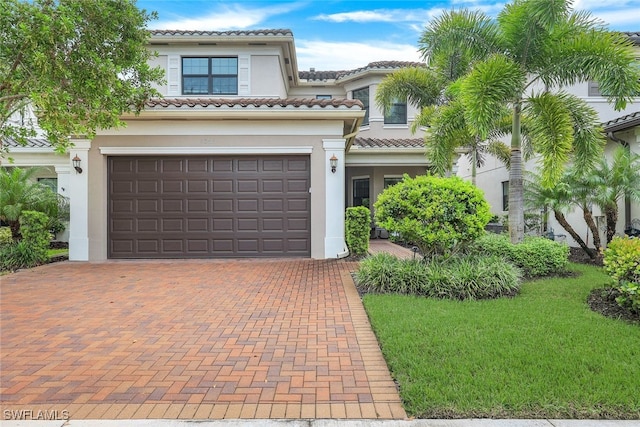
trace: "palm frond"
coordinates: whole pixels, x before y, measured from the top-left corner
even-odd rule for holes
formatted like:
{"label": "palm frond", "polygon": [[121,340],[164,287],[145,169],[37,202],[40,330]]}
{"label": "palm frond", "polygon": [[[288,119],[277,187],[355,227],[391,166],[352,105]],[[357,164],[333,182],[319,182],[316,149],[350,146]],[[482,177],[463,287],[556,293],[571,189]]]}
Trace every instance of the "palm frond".
{"label": "palm frond", "polygon": [[[485,57],[491,53],[500,51],[499,32],[496,23],[488,16],[482,12],[465,9],[457,11],[447,11],[435,19],[432,19],[422,34],[419,43],[419,50],[423,58],[429,65],[433,62],[446,69],[442,62],[449,58],[456,58],[460,61],[466,61],[470,63]],[[451,72],[450,80],[460,77],[456,72]],[[449,69],[454,70],[463,68],[450,64]]]}
{"label": "palm frond", "polygon": [[518,65],[503,55],[494,55],[476,64],[473,71],[468,74],[462,82],[461,91],[461,98],[465,106],[465,117],[469,124],[475,129],[483,140],[487,137],[495,120],[501,113],[508,102],[516,100],[522,92],[526,81],[526,76]]}
{"label": "palm frond", "polygon": [[539,162],[541,169],[542,185],[550,187],[559,179],[568,161],[573,148],[574,131],[570,112],[560,97],[547,92],[527,99],[525,110],[529,116],[529,130],[531,139],[536,151],[541,155]]}
{"label": "palm frond", "polygon": [[498,140],[491,140],[486,143],[485,151],[495,157],[509,169],[510,167],[511,154],[511,150],[509,146],[503,142]]}
{"label": "palm frond", "polygon": [[411,67],[400,69],[385,77],[379,85],[376,94],[376,104],[381,108],[387,108],[396,100],[400,99],[419,107],[435,104],[439,102],[444,86],[444,82],[433,70],[423,67]]}
{"label": "palm frond", "polygon": [[[576,15],[573,20],[556,29],[560,34],[551,38],[545,51],[545,65],[540,71],[540,77],[548,85],[570,85],[578,82],[592,80],[598,83],[600,91],[617,110],[621,110],[640,93],[640,70],[637,66],[636,54],[634,46],[627,36],[621,33],[609,31],[605,28],[598,28],[596,22],[591,29],[588,24],[583,23],[587,18]],[[580,26],[588,27],[584,31]]]}

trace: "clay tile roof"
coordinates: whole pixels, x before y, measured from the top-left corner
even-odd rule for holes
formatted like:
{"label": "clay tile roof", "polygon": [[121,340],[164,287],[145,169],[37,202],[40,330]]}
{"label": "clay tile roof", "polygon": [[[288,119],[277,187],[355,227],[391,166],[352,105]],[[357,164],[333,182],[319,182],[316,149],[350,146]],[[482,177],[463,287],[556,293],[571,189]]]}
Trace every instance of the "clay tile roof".
{"label": "clay tile roof", "polygon": [[293,36],[291,29],[265,29],[249,30],[227,31],[212,31],[190,30],[175,30],[157,29],[149,31],[152,36],[174,36],[172,35],[181,36],[257,36],[264,35],[287,36]]}
{"label": "clay tile roof", "polygon": [[258,108],[291,107],[298,108],[302,107],[315,108],[326,108],[330,107],[337,108],[343,107],[350,108],[356,107],[363,108],[363,104],[359,100],[341,99],[321,99],[299,98],[239,98],[235,99],[213,98],[164,98],[160,99],[151,99],[144,104],[149,108],[162,107],[166,108],[171,107],[179,108],[183,107],[196,108],[194,107],[232,108],[242,108],[251,107]]}
{"label": "clay tile roof", "polygon": [[631,128],[636,126],[640,126],[640,111],[631,113],[606,122],[602,124],[605,132],[614,132]]}
{"label": "clay tile roof", "polygon": [[308,71],[299,71],[299,78],[302,80],[315,81],[319,81],[334,80],[340,75],[347,72],[345,71],[319,71],[312,70]]}
{"label": "clay tile roof", "polygon": [[367,71],[374,70],[385,70],[398,69],[412,67],[425,67],[425,64],[420,62],[398,61],[380,61],[369,63],[367,66],[343,72],[337,76],[338,79],[357,74]]}
{"label": "clay tile roof", "polygon": [[424,67],[425,63],[402,61],[378,61],[369,63],[367,66],[351,70],[331,71],[315,71],[317,70],[303,71],[299,71],[299,78],[303,80],[313,81],[339,79],[367,71],[374,70],[389,70],[413,67]]}
{"label": "clay tile roof", "polygon": [[626,32],[622,33],[624,34],[632,41],[637,45],[640,45],[640,32],[636,32],[638,31],[634,32]]}
{"label": "clay tile roof", "polygon": [[41,138],[27,138],[27,144],[25,145],[20,144],[18,141],[12,138],[6,138],[1,142],[9,147],[14,148],[51,148],[51,145],[48,140]]}
{"label": "clay tile roof", "polygon": [[368,148],[424,148],[424,140],[420,138],[392,139],[370,138],[356,137],[352,145],[358,147],[365,149]]}

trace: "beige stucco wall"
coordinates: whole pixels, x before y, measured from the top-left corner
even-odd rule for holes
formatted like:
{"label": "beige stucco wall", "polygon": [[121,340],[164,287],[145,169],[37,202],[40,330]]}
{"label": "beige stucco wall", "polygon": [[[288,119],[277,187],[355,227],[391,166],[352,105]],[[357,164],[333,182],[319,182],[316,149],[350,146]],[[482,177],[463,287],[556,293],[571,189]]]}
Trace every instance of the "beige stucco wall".
{"label": "beige stucco wall", "polygon": [[[101,148],[128,147],[148,148],[175,147],[179,152],[171,155],[180,155],[181,148],[185,151],[200,148],[204,151],[216,148],[234,150],[245,148],[268,147],[275,148],[284,155],[289,149],[293,152],[299,147],[310,147],[311,187],[311,258],[324,258],[324,239],[326,231],[325,210],[326,174],[331,172],[326,169],[326,154],[323,148],[323,139],[332,139],[341,138],[343,125],[341,121],[324,121],[319,123],[310,121],[298,121],[293,125],[287,122],[240,121],[221,123],[213,121],[138,121],[130,122],[128,127],[120,131],[109,131],[107,135],[98,136],[92,141],[89,157],[88,177],[89,185],[89,260],[96,261],[107,259],[107,155],[101,153]],[[170,131],[171,135],[160,135],[165,128]]]}
{"label": "beige stucco wall", "polygon": [[274,55],[251,55],[251,95],[255,96],[287,98],[286,88],[284,85],[284,78],[279,63],[279,58]]}

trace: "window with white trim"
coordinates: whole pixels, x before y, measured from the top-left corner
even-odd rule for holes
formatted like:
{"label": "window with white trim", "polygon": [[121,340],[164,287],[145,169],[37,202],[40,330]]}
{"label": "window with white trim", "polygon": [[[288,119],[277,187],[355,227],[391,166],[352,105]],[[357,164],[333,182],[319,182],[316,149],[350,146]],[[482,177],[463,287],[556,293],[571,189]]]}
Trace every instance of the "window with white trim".
{"label": "window with white trim", "polygon": [[238,95],[238,57],[182,57],[182,93],[185,95]]}

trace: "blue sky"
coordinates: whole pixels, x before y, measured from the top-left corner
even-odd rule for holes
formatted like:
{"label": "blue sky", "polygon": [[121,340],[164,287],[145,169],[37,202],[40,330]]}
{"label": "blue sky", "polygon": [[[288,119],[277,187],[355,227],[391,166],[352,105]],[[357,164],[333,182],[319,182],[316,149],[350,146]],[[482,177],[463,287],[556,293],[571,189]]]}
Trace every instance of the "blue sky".
{"label": "blue sky", "polygon": [[[156,10],[160,18],[150,24],[153,29],[208,30],[218,31],[287,28],[293,31],[300,70],[306,70],[313,67],[319,70],[341,70],[359,68],[373,61],[388,60],[420,61],[417,44],[421,32],[430,19],[440,15],[444,10],[465,8],[481,10],[491,16],[496,16],[506,3],[483,0],[433,0],[385,1],[367,0],[353,1],[331,0],[270,1],[196,0],[138,0],[138,6],[149,11]],[[624,31],[640,31],[640,0],[574,0],[574,9],[587,11],[608,24],[610,29]]]}

